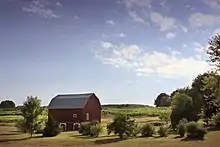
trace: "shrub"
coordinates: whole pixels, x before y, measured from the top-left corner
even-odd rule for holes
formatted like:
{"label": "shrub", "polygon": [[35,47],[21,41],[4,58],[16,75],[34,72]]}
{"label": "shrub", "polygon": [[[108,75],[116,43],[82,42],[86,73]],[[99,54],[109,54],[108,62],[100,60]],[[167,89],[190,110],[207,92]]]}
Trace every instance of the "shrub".
{"label": "shrub", "polygon": [[92,124],[94,125],[90,125],[90,136],[93,137],[98,137],[101,132],[102,132],[102,128],[101,124],[94,124],[96,125]]}
{"label": "shrub", "polygon": [[140,134],[144,137],[152,137],[153,136],[155,129],[154,131],[154,126],[152,125],[153,124],[147,123],[143,125],[140,132],[142,133]]}
{"label": "shrub", "polygon": [[90,130],[91,124],[90,122],[85,122],[81,123],[81,124],[79,128],[78,132],[83,135],[86,136],[90,134]]}
{"label": "shrub", "polygon": [[212,116],[212,119],[213,125],[219,127],[220,125],[220,113],[217,114]]}
{"label": "shrub", "polygon": [[177,133],[182,137],[184,137],[186,132],[186,126],[188,122],[187,119],[184,118],[180,120],[178,125],[177,128]]}
{"label": "shrub", "polygon": [[79,133],[85,136],[98,137],[101,132],[102,132],[102,128],[101,124],[95,121],[91,122],[85,122],[81,124],[79,129]]}
{"label": "shrub", "polygon": [[193,122],[189,122],[191,123],[188,123],[186,127],[187,133],[187,138],[196,139],[204,139],[205,133],[206,135],[206,131],[199,123]]}
{"label": "shrub", "polygon": [[158,130],[158,135],[159,133],[160,137],[167,137],[168,133],[168,128],[165,126],[160,126]]}
{"label": "shrub", "polygon": [[52,137],[56,136],[61,132],[61,128],[59,127],[59,123],[56,121],[51,117],[49,117],[48,122],[47,120],[46,125],[44,129],[43,130],[43,137]]}
{"label": "shrub", "polygon": [[140,128],[141,129],[139,125],[137,124],[139,123],[135,123],[133,126],[132,131],[132,135],[133,137],[137,136],[140,132]]}
{"label": "shrub", "polygon": [[120,114],[116,116],[113,120],[113,122],[110,122],[107,126],[107,133],[110,134],[112,133],[110,132],[114,132],[114,134],[118,135],[120,138],[121,140],[125,134],[127,136],[129,137],[133,135],[133,130],[135,123],[135,121],[131,119],[128,115],[124,114]]}
{"label": "shrub", "polygon": [[159,119],[162,121],[166,122],[167,125],[170,119],[170,113],[163,113],[159,115]]}

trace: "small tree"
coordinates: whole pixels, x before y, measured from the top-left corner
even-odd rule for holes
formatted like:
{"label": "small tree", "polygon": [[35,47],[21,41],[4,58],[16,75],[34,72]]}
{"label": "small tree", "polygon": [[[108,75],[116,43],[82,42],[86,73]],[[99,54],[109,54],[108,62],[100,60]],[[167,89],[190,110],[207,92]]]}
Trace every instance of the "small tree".
{"label": "small tree", "polygon": [[168,128],[165,126],[160,126],[158,130],[159,131],[157,131],[161,138],[162,137],[167,137],[168,133]]}
{"label": "small tree", "polygon": [[177,126],[179,121],[183,118],[185,118],[189,121],[194,121],[198,120],[198,115],[195,110],[193,104],[192,98],[186,94],[175,94],[174,97],[172,104],[172,108],[171,117],[171,124],[173,129],[176,129]]}
{"label": "small tree", "polygon": [[79,133],[85,136],[98,137],[99,135],[102,131],[103,130],[101,124],[99,122],[95,121],[91,122],[85,122],[81,124],[79,129]]}
{"label": "small tree", "polygon": [[38,126],[37,122],[39,115],[41,115],[43,111],[43,109],[41,107],[41,100],[37,98],[39,97],[35,97],[29,96],[31,97],[27,97],[27,99],[24,103],[22,108],[21,109],[21,114],[24,120],[25,126],[24,124],[26,132],[30,133],[31,137],[33,136],[31,135],[35,132],[36,128],[37,124]]}
{"label": "small tree", "polygon": [[147,123],[143,125],[141,129],[141,135],[144,137],[152,137],[155,132],[155,129],[153,125],[149,123]]}
{"label": "small tree", "polygon": [[133,127],[135,123],[135,121],[131,119],[128,115],[124,114],[120,114],[118,115],[114,118],[113,122],[110,122],[107,126],[107,130],[108,134],[111,134],[111,132],[115,132],[113,133],[117,135],[120,137],[121,140],[125,134],[127,136],[132,136],[133,128]]}
{"label": "small tree", "polygon": [[47,120],[46,125],[44,129],[43,130],[43,136],[46,137],[52,137],[56,136],[61,132],[61,128],[59,127],[59,123],[53,119],[54,118],[50,116],[48,119],[48,122]]}

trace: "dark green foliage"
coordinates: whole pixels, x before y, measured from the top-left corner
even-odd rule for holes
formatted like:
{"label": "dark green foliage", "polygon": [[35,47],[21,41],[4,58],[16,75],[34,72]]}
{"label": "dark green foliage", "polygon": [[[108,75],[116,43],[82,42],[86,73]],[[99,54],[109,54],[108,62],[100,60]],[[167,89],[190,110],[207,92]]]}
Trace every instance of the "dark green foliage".
{"label": "dark green foliage", "polygon": [[158,135],[159,133],[160,137],[167,137],[168,133],[168,128],[165,126],[160,126],[158,130]]}
{"label": "dark green foliage", "polygon": [[206,133],[206,129],[202,127],[199,123],[193,122],[189,122],[186,127],[187,134],[187,138],[194,139],[204,139],[204,137]]}
{"label": "dark green foliage", "polygon": [[111,134],[112,132],[120,137],[120,139],[122,139],[124,135],[125,136],[129,137],[132,136],[133,132],[134,124],[135,126],[135,121],[132,119],[127,115],[123,114],[120,114],[116,116],[113,120],[113,122],[110,122],[107,126],[107,130],[108,134]]}
{"label": "dark green foliage", "polygon": [[2,101],[0,104],[0,108],[15,108],[15,103],[13,101],[9,100],[4,100],[6,101]]}
{"label": "dark green foliage", "polygon": [[24,120],[25,125],[26,129],[25,130],[29,133],[31,134],[31,138],[32,136],[32,134],[36,131],[38,123],[38,119],[39,115],[41,115],[43,111],[43,109],[41,107],[41,100],[36,97],[29,96],[31,97],[27,97],[27,99],[24,103],[22,108],[21,109],[21,114]]}
{"label": "dark green foliage", "polygon": [[170,96],[169,95],[165,93],[162,93],[158,95],[154,103],[155,106],[156,104],[156,107],[169,107],[171,105]]}
{"label": "dark green foliage", "polygon": [[102,127],[100,123],[95,121],[91,122],[85,122],[81,124],[79,129],[79,133],[85,136],[98,137],[99,135],[102,131]]}
{"label": "dark green foliage", "polygon": [[159,117],[160,120],[165,122],[167,125],[170,119],[170,113],[162,113]]}
{"label": "dark green foliage", "polygon": [[184,118],[180,120],[178,126],[177,125],[177,130],[178,134],[182,137],[184,137],[186,132],[186,126],[188,122],[187,119]]}
{"label": "dark green foliage", "polygon": [[197,121],[198,119],[198,115],[195,110],[193,104],[192,98],[190,97],[186,94],[176,94],[172,103],[171,121],[172,128],[175,129],[177,126],[179,122],[182,118],[186,118],[189,121]]}
{"label": "dark green foliage", "polygon": [[132,127],[132,134],[130,134],[134,137],[136,136],[140,133],[141,127],[137,124],[139,123],[134,123],[134,125]]}
{"label": "dark green foliage", "polygon": [[155,132],[155,129],[153,125],[149,123],[147,123],[143,125],[140,132],[143,137],[152,137]]}
{"label": "dark green foliage", "polygon": [[213,124],[214,126],[219,127],[220,127],[220,113],[219,113],[215,115],[214,114],[212,118]]}
{"label": "dark green foliage", "polygon": [[44,129],[43,130],[43,136],[46,137],[52,137],[56,136],[61,132],[61,128],[59,127],[59,123],[52,118],[54,117],[49,117],[48,122],[47,120],[46,125]]}

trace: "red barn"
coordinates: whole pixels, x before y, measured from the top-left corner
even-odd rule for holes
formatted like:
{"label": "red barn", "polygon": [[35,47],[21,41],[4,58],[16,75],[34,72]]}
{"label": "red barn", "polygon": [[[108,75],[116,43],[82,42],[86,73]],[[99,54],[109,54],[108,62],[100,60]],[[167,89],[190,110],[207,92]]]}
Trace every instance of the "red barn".
{"label": "red barn", "polygon": [[97,121],[101,122],[101,105],[99,100],[97,96],[93,93],[86,93],[82,94],[70,94],[58,95],[51,100],[48,107],[48,115],[53,117],[54,119],[60,123],[64,130],[69,131],[73,130],[77,130],[80,125],[82,122],[93,121]]}

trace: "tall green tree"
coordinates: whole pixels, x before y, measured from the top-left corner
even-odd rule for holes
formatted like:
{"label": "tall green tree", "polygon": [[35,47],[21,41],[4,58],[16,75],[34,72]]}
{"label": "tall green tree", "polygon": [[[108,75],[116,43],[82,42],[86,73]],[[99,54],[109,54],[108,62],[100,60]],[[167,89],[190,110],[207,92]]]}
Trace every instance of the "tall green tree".
{"label": "tall green tree", "polygon": [[168,94],[164,93],[160,93],[157,97],[154,103],[155,106],[156,104],[156,107],[166,107],[170,106],[171,102],[170,101],[170,96]]}
{"label": "tall green tree", "polygon": [[30,133],[30,134],[32,138],[32,135],[36,129],[38,124],[38,119],[41,114],[42,114],[43,110],[41,107],[41,100],[36,97],[28,96],[26,101],[24,103],[22,108],[21,109],[21,114],[24,120],[25,126],[24,124],[25,128],[25,131],[29,133]]}
{"label": "tall green tree", "polygon": [[183,93],[178,93],[180,94],[175,94],[174,99],[172,103],[172,110],[170,118],[171,118],[171,122],[172,128],[176,128],[176,127],[178,123],[181,119],[185,118],[189,121],[197,121],[198,119],[198,115],[194,107],[192,98],[188,95]]}

